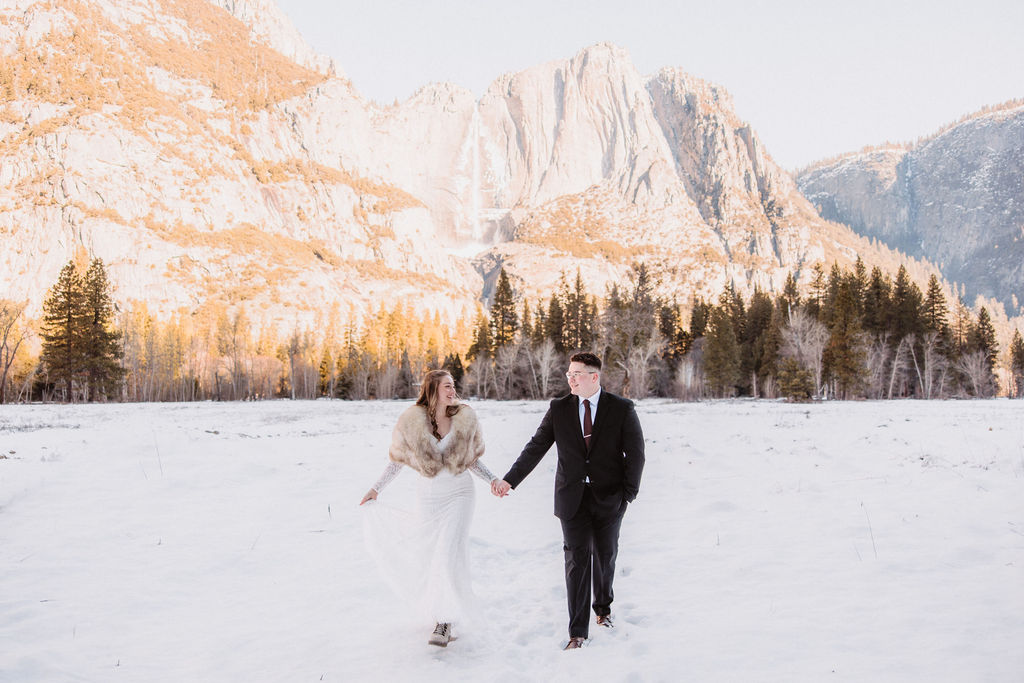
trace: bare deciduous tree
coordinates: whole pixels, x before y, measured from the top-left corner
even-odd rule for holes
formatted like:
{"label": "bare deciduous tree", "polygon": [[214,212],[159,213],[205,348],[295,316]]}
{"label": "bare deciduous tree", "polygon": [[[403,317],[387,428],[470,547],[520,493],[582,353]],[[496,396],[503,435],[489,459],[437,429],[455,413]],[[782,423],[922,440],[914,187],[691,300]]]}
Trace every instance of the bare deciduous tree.
{"label": "bare deciduous tree", "polygon": [[31,397],[32,387],[42,366],[36,359],[31,365],[18,387],[17,395],[15,400],[20,403],[27,400]]}
{"label": "bare deciduous tree", "polygon": [[782,344],[780,352],[783,357],[791,358],[814,375],[816,396],[821,396],[822,390],[823,353],[829,338],[829,330],[810,313],[798,308],[790,311],[787,324],[782,330]]}
{"label": "bare deciduous tree", "polygon": [[527,346],[526,354],[529,361],[531,374],[533,378],[533,384],[536,389],[537,395],[533,398],[549,398],[558,384],[558,372],[560,368],[561,356],[557,351],[553,341],[546,337],[540,344]]}
{"label": "bare deciduous tree", "polygon": [[490,398],[495,396],[496,392],[495,385],[496,385],[494,367],[492,361],[484,355],[478,355],[469,365],[463,380],[470,394],[483,398]]}
{"label": "bare deciduous tree", "polygon": [[[230,399],[244,398],[249,395],[248,378],[245,361],[249,354],[251,342],[249,322],[244,310],[240,308],[231,317],[225,311],[218,321],[217,332],[217,343],[218,351],[223,358],[218,376],[223,372],[226,377],[230,379]],[[298,346],[297,333],[292,341],[293,346]]]}
{"label": "bare deciduous tree", "polygon": [[515,397],[514,387],[516,374],[519,366],[520,343],[510,342],[498,348],[495,353],[495,358],[493,362],[496,394],[498,398],[510,398]]}
{"label": "bare deciduous tree", "polygon": [[396,392],[400,370],[400,364],[390,357],[381,364],[376,375],[376,397],[379,399],[391,399],[396,397]]}
{"label": "bare deciduous tree", "polygon": [[368,353],[361,349],[351,353],[346,369],[346,373],[351,382],[350,397],[354,400],[367,400],[370,396],[370,382],[373,372],[371,361]]}
{"label": "bare deciduous tree", "polygon": [[664,346],[664,339],[659,332],[654,331],[646,340],[630,348],[626,358],[618,364],[624,369],[625,375],[628,379],[628,394],[624,390],[624,395],[630,398],[639,399],[647,397],[650,393],[651,381],[650,373],[654,361],[660,358],[660,354]]}
{"label": "bare deciduous tree", "polygon": [[874,339],[868,346],[866,360],[868,397],[876,399],[884,398],[887,381],[887,368],[891,355],[891,351],[887,334],[882,334]]}
{"label": "bare deciduous tree", "polygon": [[277,357],[256,354],[252,358],[249,365],[249,372],[251,379],[253,399],[264,399],[275,395],[277,382],[284,372],[284,365]]}
{"label": "bare deciduous tree", "polygon": [[704,337],[699,337],[691,346],[689,350],[681,360],[676,374],[675,385],[677,395],[681,400],[690,401],[696,400],[702,397],[705,385],[705,381],[702,370],[703,362],[703,351]]}
{"label": "bare deciduous tree", "polygon": [[955,366],[969,383],[972,395],[976,397],[989,397],[994,395],[997,389],[985,351],[980,350],[962,355]]}
{"label": "bare deciduous tree", "polygon": [[16,304],[7,300],[0,300],[0,404],[5,404],[10,370],[14,363],[19,349],[24,341],[28,338],[29,331],[22,318],[27,303]]}
{"label": "bare deciduous tree", "polygon": [[915,335],[910,334],[903,337],[897,345],[890,368],[887,398],[892,399],[895,392],[901,395],[906,393],[907,375],[913,365],[912,357],[915,340]]}
{"label": "bare deciduous tree", "polygon": [[919,370],[924,398],[929,399],[946,397],[945,390],[949,367],[949,363],[942,351],[941,343],[942,337],[938,332],[930,331],[923,336],[922,353],[922,366]]}

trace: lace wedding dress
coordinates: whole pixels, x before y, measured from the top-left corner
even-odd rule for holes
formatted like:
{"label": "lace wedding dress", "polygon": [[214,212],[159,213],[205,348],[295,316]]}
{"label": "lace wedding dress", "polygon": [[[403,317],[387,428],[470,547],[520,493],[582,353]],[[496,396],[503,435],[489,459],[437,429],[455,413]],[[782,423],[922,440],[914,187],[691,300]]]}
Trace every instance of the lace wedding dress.
{"label": "lace wedding dress", "polygon": [[[382,575],[399,597],[414,607],[419,618],[437,623],[471,621],[475,610],[467,548],[469,531],[475,504],[475,490],[469,471],[489,483],[495,476],[479,461],[457,476],[444,469],[434,477],[417,476],[414,513],[375,501],[368,505],[363,518],[367,549],[374,558]],[[403,464],[391,462],[373,488],[379,492],[403,470]],[[447,450],[450,432],[439,443],[442,452]]]}

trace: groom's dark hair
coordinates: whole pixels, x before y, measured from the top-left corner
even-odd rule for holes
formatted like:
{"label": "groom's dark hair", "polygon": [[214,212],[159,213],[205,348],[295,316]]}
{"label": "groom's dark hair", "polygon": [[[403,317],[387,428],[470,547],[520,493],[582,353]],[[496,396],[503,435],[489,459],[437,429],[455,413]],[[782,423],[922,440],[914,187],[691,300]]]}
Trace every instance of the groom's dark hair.
{"label": "groom's dark hair", "polygon": [[580,352],[573,354],[570,358],[570,362],[579,362],[589,367],[593,367],[600,371],[602,366],[602,362],[598,356],[589,352]]}

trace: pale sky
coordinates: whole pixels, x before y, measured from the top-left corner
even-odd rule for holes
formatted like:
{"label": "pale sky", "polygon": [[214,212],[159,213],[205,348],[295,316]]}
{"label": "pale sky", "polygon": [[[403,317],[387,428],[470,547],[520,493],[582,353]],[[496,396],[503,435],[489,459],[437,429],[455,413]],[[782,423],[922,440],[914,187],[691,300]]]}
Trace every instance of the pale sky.
{"label": "pale sky", "polygon": [[891,141],[911,141],[980,108],[1024,96],[1024,3],[1020,0],[845,0],[746,0],[591,0],[582,3],[553,0],[447,0],[277,0],[278,4],[316,51],[330,55],[363,95],[382,103],[403,100],[428,82],[451,81],[480,95],[500,74],[575,55],[582,48],[603,41],[625,47],[641,74],[649,75],[667,65],[724,86],[732,94],[739,117],[752,125],[776,161],[789,170],[825,157]]}

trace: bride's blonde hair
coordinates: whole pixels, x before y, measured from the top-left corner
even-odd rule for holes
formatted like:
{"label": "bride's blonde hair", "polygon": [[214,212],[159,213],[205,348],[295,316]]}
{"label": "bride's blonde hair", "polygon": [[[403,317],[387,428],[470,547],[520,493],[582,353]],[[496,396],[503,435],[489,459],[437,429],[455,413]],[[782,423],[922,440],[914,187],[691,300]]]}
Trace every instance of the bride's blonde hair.
{"label": "bride's blonde hair", "polygon": [[[424,406],[427,410],[428,418],[431,424],[433,436],[439,440],[442,438],[439,433],[435,415],[438,402],[439,387],[441,382],[446,378],[451,379],[454,385],[454,380],[449,372],[445,370],[433,370],[426,373],[423,378],[421,385],[421,391],[415,405]],[[446,407],[446,415],[451,418],[459,412],[461,405],[456,404]],[[456,392],[456,398],[459,398]]]}

